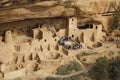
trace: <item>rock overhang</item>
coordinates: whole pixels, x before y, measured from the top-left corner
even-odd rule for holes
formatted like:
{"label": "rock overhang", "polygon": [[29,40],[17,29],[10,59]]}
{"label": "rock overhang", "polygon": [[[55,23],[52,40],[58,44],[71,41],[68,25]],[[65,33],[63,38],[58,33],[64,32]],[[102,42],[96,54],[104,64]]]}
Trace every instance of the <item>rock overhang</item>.
{"label": "rock overhang", "polygon": [[0,23],[10,22],[22,20],[28,19],[41,18],[47,18],[62,17],[67,17],[65,18],[72,16],[76,15],[75,14],[75,9],[73,8],[66,8],[63,6],[52,6],[50,7],[46,6],[48,7],[43,6],[45,7],[41,6],[43,7],[39,6],[32,6],[34,7],[20,8],[10,9],[4,10],[0,10],[0,14],[1,12],[0,17]]}

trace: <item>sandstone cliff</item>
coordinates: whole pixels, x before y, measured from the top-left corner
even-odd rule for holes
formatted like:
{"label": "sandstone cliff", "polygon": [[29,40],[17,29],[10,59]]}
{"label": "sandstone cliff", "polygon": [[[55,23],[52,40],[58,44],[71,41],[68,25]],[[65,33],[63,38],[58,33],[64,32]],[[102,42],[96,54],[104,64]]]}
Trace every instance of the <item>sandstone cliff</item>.
{"label": "sandstone cliff", "polygon": [[80,23],[84,21],[91,20],[95,20],[101,22],[105,28],[105,30],[109,30],[107,29],[112,25],[113,21],[112,22],[113,18],[111,13],[109,16],[102,16],[102,15],[107,13],[105,12],[109,12],[114,11],[114,8],[117,8],[119,6],[120,0],[55,0],[57,1],[52,0],[50,1],[46,1],[38,2],[33,4],[29,4],[11,7],[12,6],[8,7],[4,7],[0,9],[0,23],[7,22],[15,21],[20,20],[28,19],[33,18],[40,18],[57,17],[62,17],[77,16],[80,22],[77,23]]}

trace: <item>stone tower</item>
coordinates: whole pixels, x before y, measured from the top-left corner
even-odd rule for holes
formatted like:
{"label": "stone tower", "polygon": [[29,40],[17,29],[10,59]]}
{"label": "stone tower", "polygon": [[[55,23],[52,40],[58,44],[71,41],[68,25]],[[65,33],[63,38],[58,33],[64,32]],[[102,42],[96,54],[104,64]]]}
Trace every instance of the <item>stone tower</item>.
{"label": "stone tower", "polygon": [[77,27],[77,18],[75,17],[71,17],[70,19],[69,17],[68,24],[68,35],[69,37],[73,37],[76,38],[77,37],[76,33]]}
{"label": "stone tower", "polygon": [[12,37],[11,31],[6,31],[5,36],[5,43],[12,43],[13,42]]}

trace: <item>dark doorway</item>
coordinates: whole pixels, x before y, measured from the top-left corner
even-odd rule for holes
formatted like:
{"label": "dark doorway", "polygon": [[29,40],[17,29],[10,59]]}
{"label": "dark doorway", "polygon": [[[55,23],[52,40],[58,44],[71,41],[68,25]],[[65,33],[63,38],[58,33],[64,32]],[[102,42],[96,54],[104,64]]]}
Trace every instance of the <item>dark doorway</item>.
{"label": "dark doorway", "polygon": [[78,29],[82,29],[93,28],[93,24],[83,24],[85,25],[81,25],[77,26]]}

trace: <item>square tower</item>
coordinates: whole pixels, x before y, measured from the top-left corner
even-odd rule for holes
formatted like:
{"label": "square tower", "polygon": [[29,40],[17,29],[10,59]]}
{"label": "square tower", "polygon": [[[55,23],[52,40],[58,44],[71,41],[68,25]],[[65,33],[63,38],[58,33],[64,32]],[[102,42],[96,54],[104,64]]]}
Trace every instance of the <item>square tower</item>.
{"label": "square tower", "polygon": [[103,37],[102,28],[103,27],[102,24],[93,24],[94,36],[95,40],[94,38],[95,42],[96,42],[100,41],[102,38]]}
{"label": "square tower", "polygon": [[76,32],[77,28],[77,18],[76,17],[72,17],[68,19],[68,36],[71,37],[76,37],[77,35],[77,30]]}

